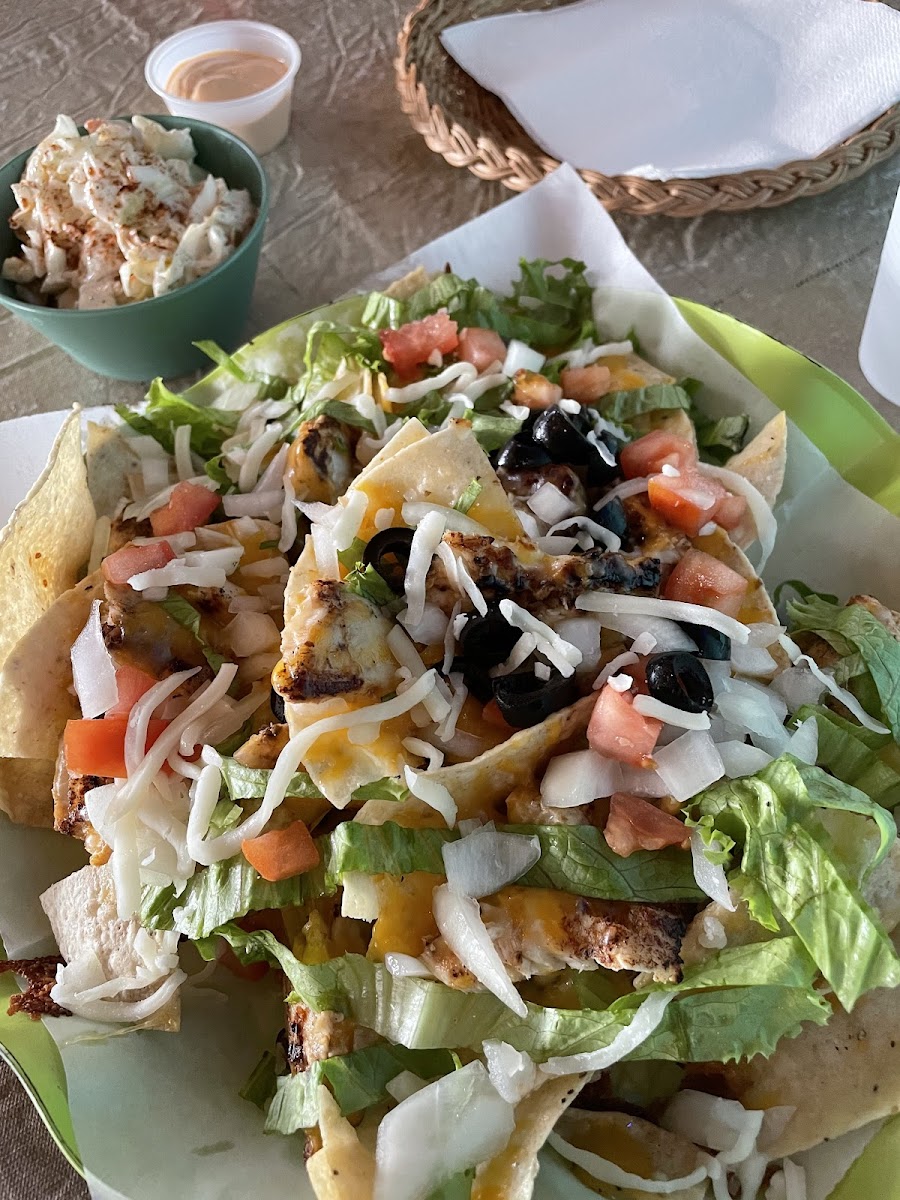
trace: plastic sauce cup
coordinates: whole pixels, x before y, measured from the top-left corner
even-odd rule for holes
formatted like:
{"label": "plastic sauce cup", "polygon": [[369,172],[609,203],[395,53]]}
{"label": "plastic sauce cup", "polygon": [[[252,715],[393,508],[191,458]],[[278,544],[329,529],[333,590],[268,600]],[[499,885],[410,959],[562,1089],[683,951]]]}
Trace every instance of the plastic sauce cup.
{"label": "plastic sauce cup", "polygon": [[867,380],[881,395],[895,404],[900,406],[900,190],[898,193],[884,243],[859,348],[859,364]]}
{"label": "plastic sauce cup", "polygon": [[[145,77],[149,86],[163,101],[171,114],[210,122],[228,130],[244,140],[258,154],[266,154],[283,140],[289,128],[293,85],[301,60],[301,51],[296,41],[288,34],[272,25],[246,20],[224,20],[189,27],[167,38],[152,51],[145,64]],[[173,95],[165,89],[174,69],[183,62],[205,53],[222,50],[239,50],[260,53],[279,59],[287,64],[286,74],[274,84],[262,91],[239,99],[216,101],[192,101]]]}

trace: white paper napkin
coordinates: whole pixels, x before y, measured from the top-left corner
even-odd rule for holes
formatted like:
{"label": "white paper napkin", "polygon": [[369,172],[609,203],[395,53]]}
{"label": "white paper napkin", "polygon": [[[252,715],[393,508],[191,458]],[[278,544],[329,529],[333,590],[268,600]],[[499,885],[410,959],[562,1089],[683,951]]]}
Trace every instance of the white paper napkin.
{"label": "white paper napkin", "polygon": [[774,168],[793,160],[816,157],[869,123],[900,98],[900,12],[868,0],[585,0],[577,4],[539,13],[504,15],[450,27],[441,35],[444,47],[479,84],[500,96],[535,141],[556,158],[608,174],[634,174],[650,179],[701,177],[756,168]]}

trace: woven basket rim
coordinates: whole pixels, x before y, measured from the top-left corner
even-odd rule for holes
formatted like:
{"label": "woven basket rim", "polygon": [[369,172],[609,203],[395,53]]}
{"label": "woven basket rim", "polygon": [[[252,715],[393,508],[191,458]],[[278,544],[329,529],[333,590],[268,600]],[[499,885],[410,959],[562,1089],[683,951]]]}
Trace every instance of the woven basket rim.
{"label": "woven basket rim", "polygon": [[[714,212],[733,212],[780,205],[802,196],[819,194],[859,176],[900,148],[900,103],[896,103],[863,128],[814,158],[794,160],[776,168],[759,168],[699,178],[652,180],[633,175],[609,175],[587,168],[576,168],[579,174],[609,210],[645,215],[696,216]],[[467,168],[482,179],[501,182],[513,191],[523,191],[560,166],[560,161],[539,147],[506,108],[526,147],[498,143],[489,130],[468,127],[443,105],[431,99],[412,50],[417,27],[438,0],[421,0],[407,16],[398,35],[398,53],[395,63],[395,82],[404,112],[432,150],[442,155],[451,165]],[[472,94],[493,95],[466,75]],[[449,62],[454,62],[441,46],[441,55]]]}

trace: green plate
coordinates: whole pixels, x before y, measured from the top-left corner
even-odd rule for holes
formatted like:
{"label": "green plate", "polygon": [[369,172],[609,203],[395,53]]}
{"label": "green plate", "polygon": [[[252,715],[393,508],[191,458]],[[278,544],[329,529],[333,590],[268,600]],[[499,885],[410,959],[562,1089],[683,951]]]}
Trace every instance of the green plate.
{"label": "green plate", "polygon": [[[753,382],[823,451],[837,471],[859,490],[896,515],[900,515],[900,437],[858,392],[828,369],[765,334],[731,317],[690,301],[677,300],[677,306],[694,331]],[[0,1054],[18,1076],[63,1154],[79,1173],[82,1169],[69,1112],[63,1066],[54,1042],[41,1023],[6,1015],[6,999],[16,986],[11,975],[0,975]],[[900,1120],[898,1116],[883,1127],[835,1190],[829,1200],[872,1200],[876,1197],[900,1196]]]}

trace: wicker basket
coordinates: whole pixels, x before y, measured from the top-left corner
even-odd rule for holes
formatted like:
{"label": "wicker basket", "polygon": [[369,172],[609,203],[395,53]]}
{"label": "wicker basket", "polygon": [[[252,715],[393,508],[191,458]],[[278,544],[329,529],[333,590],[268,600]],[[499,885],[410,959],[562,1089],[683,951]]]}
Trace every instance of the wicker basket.
{"label": "wicker basket", "polygon": [[[535,11],[557,7],[558,0],[479,0],[476,13],[466,0],[423,0],[407,18],[398,37],[399,54],[394,64],[402,108],[430,148],[454,166],[467,168],[481,179],[501,182],[512,191],[524,191],[560,165],[531,139],[498,97],[485,90],[460,68],[442,46],[439,35],[446,27],[463,21],[508,11]],[[715,212],[738,212],[781,205],[800,197],[817,195],[860,176],[900,147],[900,103],[859,132],[815,159],[795,161],[774,170],[757,170],[698,179],[649,180],[629,175],[607,176],[588,169],[579,172],[608,210],[636,214],[693,217]]]}

